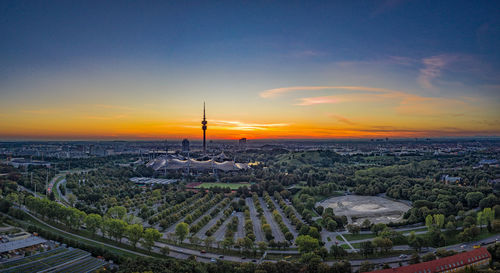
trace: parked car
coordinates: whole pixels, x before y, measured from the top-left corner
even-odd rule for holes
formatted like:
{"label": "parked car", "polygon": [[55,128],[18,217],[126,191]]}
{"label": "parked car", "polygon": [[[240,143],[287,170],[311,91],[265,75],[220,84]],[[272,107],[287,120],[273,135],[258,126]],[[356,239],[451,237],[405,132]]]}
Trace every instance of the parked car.
{"label": "parked car", "polygon": [[206,252],[206,250],[201,250],[200,252],[201,254],[205,254]]}

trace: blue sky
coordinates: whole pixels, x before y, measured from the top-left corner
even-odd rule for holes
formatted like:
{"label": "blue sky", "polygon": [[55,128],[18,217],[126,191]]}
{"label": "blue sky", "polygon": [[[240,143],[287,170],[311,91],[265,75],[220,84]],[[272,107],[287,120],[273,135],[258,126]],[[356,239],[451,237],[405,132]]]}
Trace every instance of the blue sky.
{"label": "blue sky", "polygon": [[[158,99],[175,103],[184,103],[188,112],[197,111],[203,98],[221,110],[217,115],[240,109],[248,116],[255,114],[260,123],[266,120],[251,109],[261,107],[267,115],[275,114],[271,107],[280,107],[285,114],[296,112],[304,94],[320,97],[336,94],[333,88],[292,93],[271,102],[259,95],[265,90],[298,86],[361,86],[396,90],[426,98],[469,99],[466,103],[481,111],[477,119],[491,124],[476,133],[495,134],[499,131],[500,79],[500,2],[496,1],[217,1],[35,1],[0,1],[0,94],[5,111],[12,111],[12,106],[41,110],[53,107],[66,107],[71,100],[88,104],[101,99],[103,104],[136,107],[158,103]],[[182,118],[181,110],[165,102],[171,116]],[[302,106],[303,117],[315,116],[319,110],[306,110]],[[10,124],[9,130],[24,132],[28,133]],[[345,111],[334,115],[345,116],[353,112]],[[243,114],[234,118],[246,118]]]}

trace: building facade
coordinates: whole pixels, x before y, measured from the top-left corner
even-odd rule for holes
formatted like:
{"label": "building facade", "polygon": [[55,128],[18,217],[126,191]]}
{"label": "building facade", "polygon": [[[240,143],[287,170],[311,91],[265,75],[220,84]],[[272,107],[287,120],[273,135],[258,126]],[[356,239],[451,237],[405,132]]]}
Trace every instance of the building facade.
{"label": "building facade", "polygon": [[455,272],[466,267],[476,267],[488,265],[491,260],[491,255],[486,248],[481,247],[468,252],[464,252],[451,256],[446,257],[431,261],[395,268],[372,271],[378,273],[448,273]]}

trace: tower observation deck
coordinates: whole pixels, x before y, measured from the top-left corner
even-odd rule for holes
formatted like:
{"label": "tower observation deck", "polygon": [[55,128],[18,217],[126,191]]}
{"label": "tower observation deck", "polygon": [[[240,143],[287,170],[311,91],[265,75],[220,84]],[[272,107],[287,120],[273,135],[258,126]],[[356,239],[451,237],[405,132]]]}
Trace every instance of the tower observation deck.
{"label": "tower observation deck", "polygon": [[203,152],[205,155],[206,151],[206,137],[207,123],[205,113],[205,103],[204,101],[203,110],[203,119],[201,123],[202,124],[203,136]]}

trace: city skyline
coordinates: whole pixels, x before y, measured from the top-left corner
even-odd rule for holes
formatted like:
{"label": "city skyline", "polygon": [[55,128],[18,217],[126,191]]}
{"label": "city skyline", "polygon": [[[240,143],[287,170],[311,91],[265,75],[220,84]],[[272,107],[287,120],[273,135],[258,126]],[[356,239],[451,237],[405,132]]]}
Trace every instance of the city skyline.
{"label": "city skyline", "polygon": [[205,100],[209,108],[207,139],[340,138],[400,138],[500,136],[500,21],[498,17],[500,6],[497,2],[441,1],[384,1],[340,3],[336,2],[294,3],[282,2],[224,3],[214,4],[208,2],[129,4],[93,2],[77,3],[53,2],[49,4],[15,1],[1,2],[0,34],[6,39],[0,45],[0,140],[99,140],[202,139],[200,128],[200,105]]}

